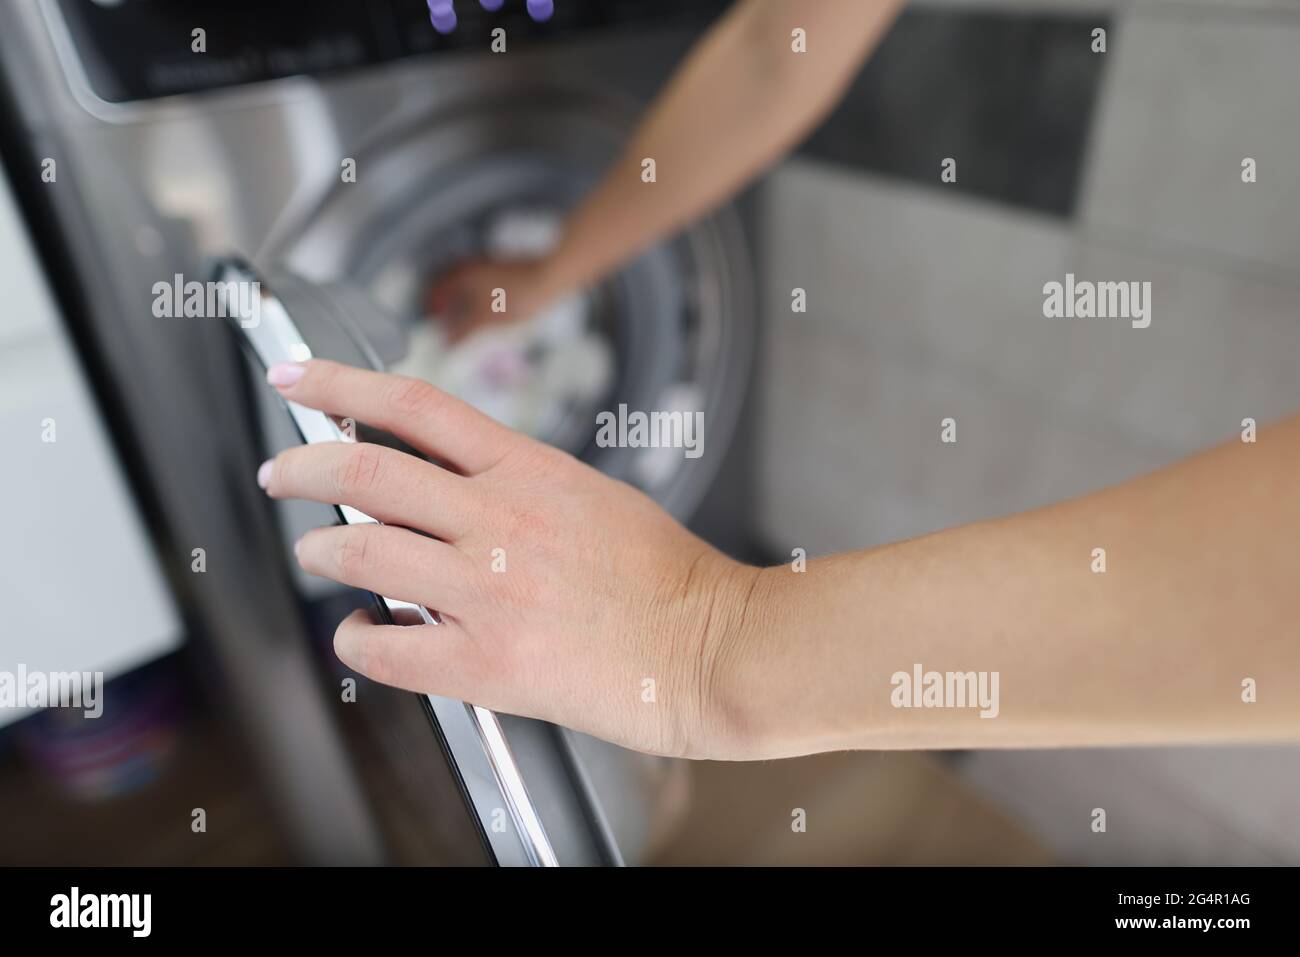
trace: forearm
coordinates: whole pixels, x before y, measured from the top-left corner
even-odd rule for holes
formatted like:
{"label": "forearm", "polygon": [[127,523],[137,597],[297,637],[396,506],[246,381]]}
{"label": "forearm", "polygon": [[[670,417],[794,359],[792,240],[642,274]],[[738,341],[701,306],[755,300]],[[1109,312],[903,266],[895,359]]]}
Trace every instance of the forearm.
{"label": "forearm", "polygon": [[[801,575],[784,566],[763,571],[743,628],[722,653],[742,690],[732,714],[738,737],[760,757],[837,748],[1035,747],[1238,740],[1296,740],[1300,735],[1300,640],[1295,637],[1297,612],[1295,543],[1300,529],[1300,417],[1261,432],[1257,445],[1234,442],[1156,473],[1067,503],[885,547],[813,561]],[[911,686],[917,665],[922,672],[997,674],[996,707],[898,707],[900,686],[906,684],[915,704],[923,689]],[[1245,703],[1242,682],[1255,680],[1259,700]],[[1105,549],[1106,570],[1100,573],[1093,549]]]}
{"label": "forearm", "polygon": [[[569,219],[560,246],[546,263],[545,290],[547,299],[586,284],[715,207],[744,187],[753,177],[795,145],[830,110],[861,63],[892,22],[903,0],[825,0],[796,4],[775,0],[742,0],[700,42],[649,111],[619,159]],[[808,53],[794,53],[791,48],[793,29],[806,30]],[[643,160],[655,160],[655,182],[643,182]]]}

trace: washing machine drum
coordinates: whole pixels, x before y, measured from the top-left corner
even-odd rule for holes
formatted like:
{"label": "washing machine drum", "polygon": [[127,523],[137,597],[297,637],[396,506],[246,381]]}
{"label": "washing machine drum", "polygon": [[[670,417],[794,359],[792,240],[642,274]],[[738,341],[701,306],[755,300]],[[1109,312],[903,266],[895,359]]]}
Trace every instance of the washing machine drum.
{"label": "washing machine drum", "polygon": [[[565,449],[609,474],[637,485],[683,520],[692,514],[715,474],[733,434],[750,370],[753,342],[751,272],[736,214],[725,208],[637,258],[608,279],[523,321],[488,326],[453,344],[425,310],[428,288],[445,270],[470,257],[524,258],[544,254],[557,240],[565,212],[595,183],[629,133],[633,112],[589,98],[558,95],[490,103],[442,114],[358,158],[358,180],[336,186],[280,255],[291,270],[316,281],[358,287],[395,318],[395,335],[368,329],[377,358],[393,370],[428,380],[520,431]],[[638,412],[653,423],[638,432]],[[651,182],[644,189],[672,189]]]}

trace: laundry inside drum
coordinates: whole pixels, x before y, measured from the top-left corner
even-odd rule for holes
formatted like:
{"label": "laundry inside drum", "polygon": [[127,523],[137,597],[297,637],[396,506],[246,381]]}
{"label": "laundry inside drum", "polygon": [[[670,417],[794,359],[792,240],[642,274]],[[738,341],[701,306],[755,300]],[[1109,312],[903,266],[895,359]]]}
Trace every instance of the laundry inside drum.
{"label": "laundry inside drum", "polygon": [[417,284],[408,314],[407,355],[391,364],[392,371],[422,379],[462,399],[511,428],[576,453],[588,442],[596,410],[606,405],[616,379],[616,355],[608,320],[599,313],[606,305],[600,291],[576,293],[522,319],[493,323],[452,343],[446,324],[428,312],[429,289],[472,243],[471,254],[504,260],[540,256],[549,250],[558,232],[560,217],[558,210],[534,207],[496,210],[485,221],[462,230],[432,262]]}

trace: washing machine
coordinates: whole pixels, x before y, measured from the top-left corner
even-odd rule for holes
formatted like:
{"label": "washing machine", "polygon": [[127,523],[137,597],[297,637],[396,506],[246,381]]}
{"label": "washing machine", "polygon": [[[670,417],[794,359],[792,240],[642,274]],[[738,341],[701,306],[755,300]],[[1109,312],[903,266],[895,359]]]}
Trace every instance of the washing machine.
{"label": "washing machine", "polygon": [[[178,575],[177,588],[234,696],[306,859],[333,862],[540,862],[516,816],[496,830],[510,795],[468,728],[428,722],[410,707],[411,695],[375,688],[363,708],[342,708],[333,693],[341,676],[326,644],[332,625],[358,596],[302,574],[287,554],[287,542],[334,517],[311,503],[265,503],[248,479],[265,453],[295,440],[285,410],[259,389],[227,323],[161,320],[151,310],[156,282],[201,277],[212,257],[243,256],[289,302],[317,354],[418,376],[646,491],[682,520],[743,541],[742,517],[704,503],[745,501],[744,466],[730,453],[745,410],[755,343],[752,263],[740,212],[725,206],[611,276],[519,324],[490,328],[454,344],[424,309],[430,282],[467,255],[536,256],[554,242],[562,217],[612,161],[649,97],[723,4],[675,0],[560,0],[549,23],[534,23],[520,2],[491,13],[461,2],[459,26],[447,36],[432,29],[424,0],[297,3],[145,0],[9,0],[0,39],[13,124],[34,174],[32,202],[47,206],[80,344],[108,405],[117,411],[176,550],[202,546],[211,558],[203,577]],[[622,863],[646,858],[676,786],[673,767],[543,723],[501,715],[501,730],[559,863]],[[604,448],[596,442],[596,412],[629,408],[704,413],[706,454],[690,459],[679,450]],[[506,52],[491,53],[491,30],[505,30]],[[37,186],[48,160],[57,180]]]}

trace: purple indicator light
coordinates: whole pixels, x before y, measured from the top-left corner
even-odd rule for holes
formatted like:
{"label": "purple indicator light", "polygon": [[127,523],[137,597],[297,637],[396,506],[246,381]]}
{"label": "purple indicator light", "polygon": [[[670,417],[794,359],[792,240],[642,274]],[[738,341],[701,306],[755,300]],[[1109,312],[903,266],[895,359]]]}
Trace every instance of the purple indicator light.
{"label": "purple indicator light", "polygon": [[[453,32],[457,25],[457,18],[452,0],[428,0],[431,21],[436,31],[444,35]],[[527,0],[527,10],[531,18],[537,22],[547,22],[554,14],[554,0]],[[501,9],[505,0],[479,0],[481,6],[488,12],[495,12]]]}
{"label": "purple indicator light", "polygon": [[437,32],[445,35],[454,31],[457,25],[457,19],[452,0],[429,0],[429,6],[432,24]]}

